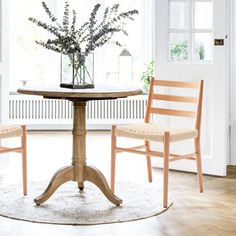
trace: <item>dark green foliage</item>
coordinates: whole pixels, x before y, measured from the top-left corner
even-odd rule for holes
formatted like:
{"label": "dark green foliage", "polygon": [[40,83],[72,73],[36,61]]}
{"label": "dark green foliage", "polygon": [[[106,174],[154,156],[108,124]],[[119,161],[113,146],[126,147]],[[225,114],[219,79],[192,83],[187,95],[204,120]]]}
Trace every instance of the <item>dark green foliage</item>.
{"label": "dark green foliage", "polygon": [[47,6],[45,2],[42,2],[42,5],[45,10],[45,11],[49,17],[52,21],[53,22],[57,20],[56,18],[51,12]]}
{"label": "dark green foliage", "polygon": [[63,17],[63,21],[62,23],[64,32],[68,32],[69,26],[69,15],[70,13],[69,8],[69,4],[67,0],[65,2],[64,14]]}
{"label": "dark green foliage", "polygon": [[[55,37],[52,39],[48,39],[46,42],[42,41],[36,41],[36,43],[50,50],[60,53],[67,54],[74,53],[86,56],[94,51],[98,47],[100,47],[107,43],[111,41],[112,38],[115,33],[122,33],[128,35],[125,29],[126,23],[129,19],[130,21],[134,20],[133,15],[139,14],[137,10],[133,10],[125,12],[118,13],[119,8],[119,4],[114,4],[111,8],[107,7],[104,12],[103,18],[100,23],[97,22],[96,17],[98,11],[101,5],[96,3],[90,15],[89,21],[84,23],[79,29],[76,29],[77,19],[77,15],[75,11],[76,10],[72,10],[72,17],[70,17],[70,6],[68,0],[66,0],[65,3],[64,13],[62,21],[62,24],[59,23],[56,17],[52,14],[47,5],[43,0],[42,5],[49,18],[52,22],[52,24],[48,24],[34,18],[30,16],[29,20],[38,26],[46,30],[51,33]],[[119,42],[114,42],[118,45],[120,45]],[[70,24],[70,18],[72,19]]]}
{"label": "dark green foliage", "polygon": [[199,49],[199,58],[200,60],[204,60],[205,58],[205,49],[203,44],[200,44]]}

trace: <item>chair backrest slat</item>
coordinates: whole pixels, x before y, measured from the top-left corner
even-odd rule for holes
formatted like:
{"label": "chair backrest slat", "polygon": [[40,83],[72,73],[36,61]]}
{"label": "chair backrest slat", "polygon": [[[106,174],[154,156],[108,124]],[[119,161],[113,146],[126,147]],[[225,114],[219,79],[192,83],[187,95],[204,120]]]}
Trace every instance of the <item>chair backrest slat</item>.
{"label": "chair backrest slat", "polygon": [[194,89],[199,88],[199,82],[188,82],[172,81],[158,80],[154,80],[154,86],[157,86],[172,87],[189,88],[193,88]]}
{"label": "chair backrest slat", "polygon": [[[150,122],[151,113],[152,114],[164,115],[173,116],[184,117],[195,118],[195,126],[200,132],[201,118],[202,103],[203,89],[203,80],[195,82],[186,82],[174,81],[156,80],[152,77],[150,84],[150,88],[148,98],[147,108],[145,120],[146,123]],[[192,89],[198,91],[198,96],[185,96],[179,95],[181,96],[165,94],[157,92],[155,88],[160,87],[170,87],[177,88]],[[173,102],[192,103],[191,107],[192,109],[192,105],[196,104],[195,109],[193,110],[188,110],[187,111],[185,107],[184,110],[172,109],[173,106],[165,108],[159,107],[158,104],[153,103],[154,100],[157,101]]]}
{"label": "chair backrest slat", "polygon": [[192,111],[178,110],[162,108],[151,108],[150,111],[150,113],[155,114],[165,115],[174,116],[188,117],[192,118],[196,118],[196,114],[198,113]]}
{"label": "chair backrest slat", "polygon": [[198,103],[198,97],[181,96],[170,95],[160,94],[153,94],[152,97],[152,99],[166,101],[180,102],[189,103]]}

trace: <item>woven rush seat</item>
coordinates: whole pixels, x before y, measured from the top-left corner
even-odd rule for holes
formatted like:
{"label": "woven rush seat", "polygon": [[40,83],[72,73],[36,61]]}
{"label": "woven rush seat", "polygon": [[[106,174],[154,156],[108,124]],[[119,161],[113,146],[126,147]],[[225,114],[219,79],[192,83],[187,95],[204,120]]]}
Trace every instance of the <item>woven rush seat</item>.
{"label": "woven rush seat", "polygon": [[10,125],[0,124],[0,139],[3,139],[15,137],[19,137],[21,141],[21,144],[16,146],[0,146],[0,154],[12,152],[21,153],[22,163],[22,167],[23,185],[23,194],[26,195],[27,195],[27,149],[26,151],[27,147],[26,141],[27,143],[26,136],[27,135],[26,126],[24,125]]}
{"label": "woven rush seat", "polygon": [[198,130],[196,129],[187,129],[169,128],[161,127],[157,125],[148,123],[146,124],[134,124],[117,126],[115,132],[116,136],[131,138],[139,139],[148,141],[152,141],[163,142],[164,140],[164,132],[170,132],[170,142],[174,142],[183,140],[187,139],[196,138],[198,135]]}
{"label": "woven rush seat", "polygon": [[23,130],[21,126],[4,125],[3,125],[0,125],[0,138],[9,138],[18,136],[22,136],[23,132]]}

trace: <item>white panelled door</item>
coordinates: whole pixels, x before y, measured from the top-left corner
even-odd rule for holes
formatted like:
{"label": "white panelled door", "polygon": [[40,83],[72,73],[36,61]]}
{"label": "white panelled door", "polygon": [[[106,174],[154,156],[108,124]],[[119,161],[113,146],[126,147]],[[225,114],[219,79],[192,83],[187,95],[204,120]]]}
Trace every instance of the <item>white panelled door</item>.
{"label": "white panelled door", "polygon": [[[227,54],[227,43],[227,12],[228,14],[227,0],[156,0],[155,29],[156,27],[156,77],[163,80],[179,80],[190,81],[204,79],[204,96],[201,139],[202,143],[203,167],[203,173],[224,176],[226,173],[226,168],[228,156],[228,85]],[[196,169],[195,163],[190,161],[180,161],[171,163],[171,168],[180,170],[195,171]],[[176,144],[174,149],[188,149],[194,146],[190,143]]]}
{"label": "white panelled door", "polygon": [[7,0],[0,0],[0,123],[7,122],[8,118],[8,97],[9,93],[8,88],[9,80],[8,75],[9,75],[8,71],[9,59],[8,54],[9,56],[9,50],[8,46],[9,38],[9,26],[8,22],[9,16],[8,5],[9,7],[9,1]]}

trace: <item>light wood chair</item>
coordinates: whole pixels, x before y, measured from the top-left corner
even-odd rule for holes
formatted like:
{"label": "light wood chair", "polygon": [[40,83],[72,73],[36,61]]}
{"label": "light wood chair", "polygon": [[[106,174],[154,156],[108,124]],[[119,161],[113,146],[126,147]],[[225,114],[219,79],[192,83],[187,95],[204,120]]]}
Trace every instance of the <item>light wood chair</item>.
{"label": "light wood chair", "polygon": [[[151,156],[163,158],[164,165],[163,166],[163,206],[168,208],[168,184],[169,162],[185,159],[191,160],[195,160],[197,165],[198,180],[199,186],[199,191],[203,193],[203,183],[201,159],[200,140],[201,115],[202,109],[203,85],[203,81],[195,82],[166,81],[151,79],[145,119],[145,123],[143,124],[128,125],[112,126],[111,159],[111,188],[114,193],[115,187],[115,173],[116,153],[127,152],[145,155],[147,160],[148,178],[151,183],[152,179]],[[152,114],[157,115],[162,115],[195,118],[195,127],[191,129],[187,128],[160,127],[156,124],[150,122],[150,118]],[[188,139],[194,139],[195,149],[194,153],[186,154],[182,155],[170,153],[170,143]],[[198,95],[194,97],[190,96],[183,96],[169,95],[155,92],[158,88],[158,86],[165,87],[171,87],[187,89],[194,89]],[[173,102],[190,103],[195,104],[195,111],[178,110],[154,107],[157,100],[168,102],[166,103]],[[128,148],[117,147],[117,137],[123,137],[145,140],[145,145]],[[150,150],[150,141],[155,142],[163,142],[163,152],[155,151]]]}
{"label": "light wood chair", "polygon": [[0,139],[3,139],[15,137],[21,137],[21,146],[19,147],[5,147],[1,146],[0,149],[0,153],[17,152],[22,154],[22,165],[23,185],[23,194],[26,195],[27,195],[27,160],[26,141],[26,126],[22,125],[23,126],[4,125],[0,124]]}

